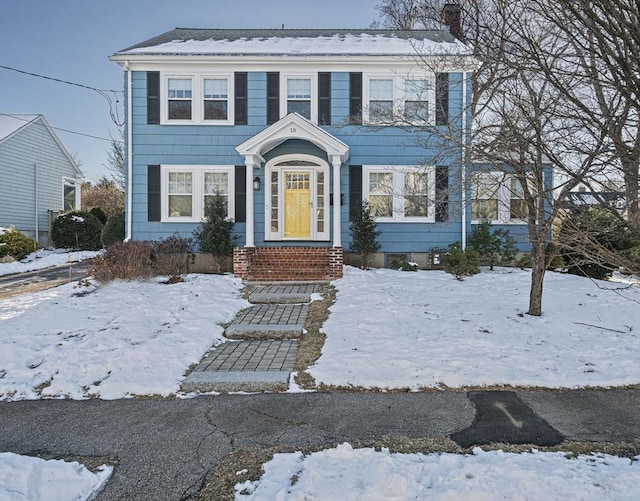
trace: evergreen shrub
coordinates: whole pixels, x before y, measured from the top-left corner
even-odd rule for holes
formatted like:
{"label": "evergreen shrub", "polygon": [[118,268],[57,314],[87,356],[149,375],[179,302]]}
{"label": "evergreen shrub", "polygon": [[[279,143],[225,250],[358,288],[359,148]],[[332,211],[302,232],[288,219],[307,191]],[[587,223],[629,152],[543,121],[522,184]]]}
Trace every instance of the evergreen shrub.
{"label": "evergreen shrub", "polygon": [[104,210],[102,208],[98,207],[94,207],[89,210],[90,213],[94,215],[100,220],[103,225],[106,224],[108,217]]}
{"label": "evergreen shrub", "polygon": [[70,248],[82,250],[98,250],[102,248],[101,235],[103,225],[97,217],[89,212],[77,211],[73,211],[58,216],[53,220],[51,228],[51,238],[54,244],[58,248]]}
{"label": "evergreen shrub", "polygon": [[449,245],[448,253],[443,256],[443,267],[446,272],[454,275],[456,279],[462,281],[464,277],[480,273],[479,262],[479,254],[473,247],[469,246],[464,251],[460,250],[460,242]]}
{"label": "evergreen shrub", "polygon": [[508,230],[500,229],[491,230],[491,223],[485,220],[476,226],[469,239],[469,246],[473,247],[479,254],[480,264],[488,265],[492,271],[495,265],[507,265],[512,263],[516,255],[517,251],[515,240],[511,236]]}
{"label": "evergreen shrub", "polygon": [[1,230],[0,236],[0,258],[10,256],[16,260],[22,259],[37,249],[37,244],[35,240],[23,235],[20,231],[16,230],[12,227]]}
{"label": "evergreen shrub", "polygon": [[222,273],[223,258],[233,255],[233,242],[239,237],[231,235],[235,224],[233,220],[227,217],[227,201],[225,197],[218,193],[208,200],[206,208],[206,216],[205,221],[194,230],[193,234],[199,246],[199,250],[204,253],[208,253],[213,256],[217,273]]}
{"label": "evergreen shrub", "polygon": [[374,254],[380,249],[381,245],[377,239],[381,232],[377,229],[377,225],[371,214],[369,205],[367,201],[362,201],[361,206],[357,209],[354,220],[350,224],[350,232],[352,240],[350,246],[350,252],[358,255],[360,259],[360,267],[365,270],[371,267]]}
{"label": "evergreen shrub", "polygon": [[104,247],[107,247],[117,242],[122,242],[125,237],[125,212],[120,212],[108,218],[101,232],[101,241]]}

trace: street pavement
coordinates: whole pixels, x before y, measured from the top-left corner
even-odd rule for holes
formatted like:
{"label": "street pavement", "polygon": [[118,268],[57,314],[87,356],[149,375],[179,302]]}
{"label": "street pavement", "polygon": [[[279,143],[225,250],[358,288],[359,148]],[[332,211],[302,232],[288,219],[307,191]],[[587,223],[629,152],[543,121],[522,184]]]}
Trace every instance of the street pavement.
{"label": "street pavement", "polygon": [[115,472],[97,500],[183,500],[195,495],[221,459],[235,448],[281,446],[332,446],[345,441],[359,440],[368,441],[390,436],[417,438],[453,438],[466,446],[500,439],[517,443],[549,443],[563,441],[625,442],[640,438],[640,389],[559,391],[381,393],[353,392],[201,396],[196,398],[172,400],[136,399],[106,401],[97,399],[84,401],[56,400],[0,402],[0,450],[24,454],[47,454],[63,456],[110,456],[116,460]]}
{"label": "street pavement", "polygon": [[0,276],[0,299],[5,299],[20,294],[40,291],[78,280],[89,275],[89,272],[95,264],[93,259],[78,262],[27,272]]}

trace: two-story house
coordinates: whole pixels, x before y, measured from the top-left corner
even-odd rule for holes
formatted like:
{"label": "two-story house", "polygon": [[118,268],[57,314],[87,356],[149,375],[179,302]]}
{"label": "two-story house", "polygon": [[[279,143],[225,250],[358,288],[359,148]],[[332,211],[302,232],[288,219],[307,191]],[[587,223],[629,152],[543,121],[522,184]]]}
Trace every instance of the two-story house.
{"label": "two-story house", "polygon": [[[477,63],[469,48],[446,29],[439,31],[244,29],[175,29],[111,55],[125,71],[127,130],[127,165],[126,236],[138,240],[152,240],[178,233],[188,237],[204,218],[207,198],[219,192],[227,199],[228,215],[235,220],[234,231],[240,236],[234,255],[234,273],[246,279],[263,280],[330,279],[341,276],[344,252],[350,244],[349,221],[363,200],[368,201],[381,233],[380,266],[399,254],[426,266],[430,250],[465,240],[474,218],[487,217],[480,208],[492,209],[491,203],[469,204],[472,193],[459,188],[466,185],[464,159],[470,128],[471,75]],[[494,194],[477,194],[490,199]]]}

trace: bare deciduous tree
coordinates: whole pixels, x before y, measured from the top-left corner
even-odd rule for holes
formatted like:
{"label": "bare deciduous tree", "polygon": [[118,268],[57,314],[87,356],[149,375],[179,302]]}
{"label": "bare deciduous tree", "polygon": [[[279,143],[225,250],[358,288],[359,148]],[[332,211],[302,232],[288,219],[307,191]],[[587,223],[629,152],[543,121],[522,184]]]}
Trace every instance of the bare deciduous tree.
{"label": "bare deciduous tree", "polygon": [[107,152],[107,163],[104,165],[108,170],[112,179],[120,189],[124,189],[126,179],[125,156],[124,143],[125,145],[124,129],[119,129],[119,137],[115,138],[111,137],[110,149]]}
{"label": "bare deciduous tree", "polygon": [[83,209],[89,210],[95,207],[101,208],[107,216],[112,216],[124,210],[124,193],[122,189],[116,185],[114,181],[103,176],[94,186],[91,182],[82,184],[82,201]]}
{"label": "bare deciduous tree", "polygon": [[[472,140],[472,158],[508,172],[517,182],[526,206],[533,267],[528,314],[541,316],[543,284],[546,266],[545,245],[551,235],[552,225],[561,208],[561,200],[580,183],[592,185],[608,180],[613,166],[624,176],[632,228],[637,213],[639,144],[638,107],[638,47],[640,43],[638,9],[621,0],[613,3],[626,3],[622,13],[603,14],[606,2],[561,2],[513,0],[471,0],[462,2],[464,27],[462,34],[482,64],[474,76],[471,110],[474,121]],[[432,0],[409,2],[405,0],[386,0],[379,6],[385,26],[398,28],[413,27],[436,27],[440,24],[439,12],[443,2]],[[459,131],[430,128],[428,133],[454,142],[461,137]],[[551,167],[555,174],[553,184],[548,174]],[[418,56],[420,64],[427,60]],[[621,43],[620,36],[629,40]]]}

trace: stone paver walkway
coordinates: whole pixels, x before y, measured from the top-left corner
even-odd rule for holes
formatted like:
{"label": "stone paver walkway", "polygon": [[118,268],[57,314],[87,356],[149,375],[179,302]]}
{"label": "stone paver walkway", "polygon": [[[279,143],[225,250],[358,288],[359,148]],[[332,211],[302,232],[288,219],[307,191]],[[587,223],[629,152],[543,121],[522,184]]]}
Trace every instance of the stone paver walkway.
{"label": "stone paver walkway", "polygon": [[272,339],[297,338],[302,335],[308,310],[308,304],[283,305],[279,304],[262,304],[253,306],[238,313],[234,319],[225,331],[225,336],[231,339]]}
{"label": "stone paver walkway", "polygon": [[263,284],[250,286],[249,301],[257,304],[239,312],[225,331],[225,338],[241,340],[228,342],[211,349],[181,384],[182,391],[189,392],[233,391],[283,391],[287,389],[291,372],[294,368],[297,354],[297,338],[302,336],[312,294],[319,293],[323,284],[306,284]]}
{"label": "stone paver walkway", "polygon": [[205,356],[196,369],[201,371],[290,371],[294,369],[297,347],[297,340],[268,340],[266,341],[245,341],[227,342],[212,350]]}

